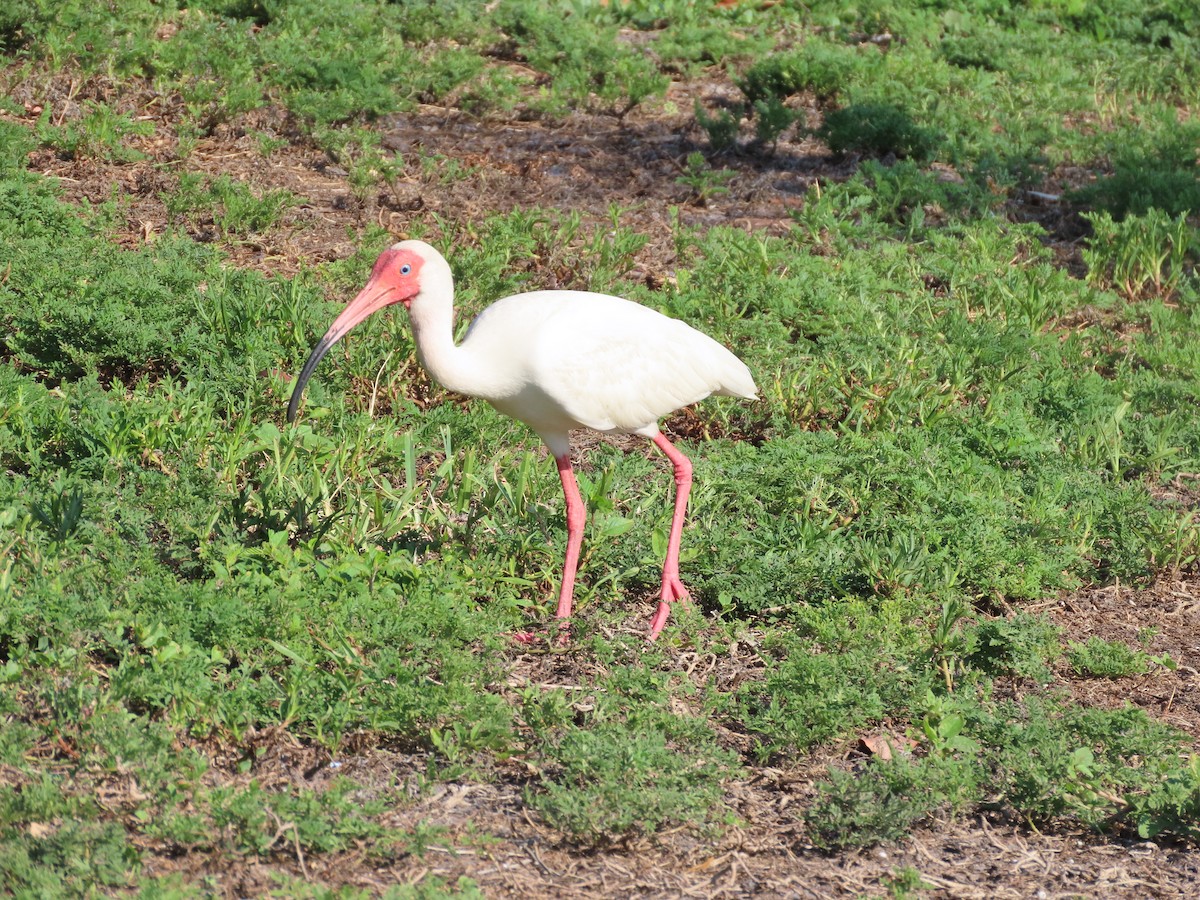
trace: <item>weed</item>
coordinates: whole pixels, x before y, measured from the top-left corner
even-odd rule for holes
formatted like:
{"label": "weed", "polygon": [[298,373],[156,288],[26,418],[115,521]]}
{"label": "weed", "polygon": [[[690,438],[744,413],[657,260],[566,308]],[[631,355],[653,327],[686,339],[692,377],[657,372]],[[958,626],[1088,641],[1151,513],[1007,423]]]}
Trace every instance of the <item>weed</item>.
{"label": "weed", "polygon": [[83,496],[80,488],[72,488],[69,492],[65,489],[52,496],[47,504],[33,503],[31,509],[34,519],[45,529],[54,543],[62,544],[76,532],[82,519],[83,507]]}
{"label": "weed", "polygon": [[934,155],[939,139],[932,130],[918,126],[906,112],[896,106],[885,103],[860,103],[829,112],[817,133],[835,154],[845,154],[848,150],[878,155],[890,155],[922,161]]}
{"label": "weed", "polygon": [[458,160],[439,154],[431,154],[421,156],[420,163],[422,173],[425,177],[435,179],[439,184],[449,185],[461,182],[471,177],[474,169]]}
{"label": "weed", "polygon": [[569,22],[564,28],[563,15],[528,4],[502,6],[497,14],[497,25],[520,45],[520,54],[535,68],[550,75],[553,91],[537,101],[536,106],[552,115],[566,106],[578,104],[621,118],[646,99],[664,93],[668,82],[647,55],[618,41],[615,26],[596,23],[581,28]]}
{"label": "weed", "polygon": [[568,732],[549,751],[557,766],[554,775],[543,780],[539,790],[530,793],[528,801],[553,826],[583,841],[598,842],[640,833],[653,833],[668,823],[702,824],[708,821],[720,797],[720,783],[730,761],[721,753],[711,760],[680,753],[669,745],[664,734],[656,729],[618,722]]}
{"label": "weed", "polygon": [[263,131],[253,131],[250,136],[255,139],[260,156],[266,158],[270,158],[275,152],[288,146],[288,140]]}
{"label": "weed", "polygon": [[962,668],[970,643],[964,630],[960,626],[969,612],[968,606],[960,598],[952,598],[942,602],[939,616],[936,623],[931,646],[934,664],[942,674],[947,692],[953,692],[956,675]]}
{"label": "weed", "polygon": [[936,886],[924,881],[919,870],[911,866],[906,866],[896,870],[893,874],[883,877],[882,882],[890,896],[896,900],[909,900],[918,896],[918,892],[925,890],[932,890]]}
{"label": "weed", "polygon": [[978,770],[969,762],[943,759],[916,760],[898,758],[888,761],[872,760],[859,772],[832,771],[818,787],[818,795],[804,817],[814,844],[826,848],[861,846],[900,839],[916,823],[944,807],[956,808],[976,800],[980,790]]}
{"label": "weed", "polygon": [[1025,613],[1020,613],[1011,618],[989,620],[979,624],[975,630],[974,642],[977,648],[969,657],[970,663],[986,671],[998,674],[1006,674],[1045,683],[1051,679],[1049,664],[1060,654],[1057,629],[1047,621]]}
{"label": "weed", "polygon": [[[970,186],[948,183],[933,176],[912,160],[901,160],[886,166],[876,160],[865,160],[851,180],[832,188],[828,203],[854,204],[858,212],[869,212],[874,220],[903,227],[906,237],[915,237],[946,221],[978,214],[992,206],[996,198],[973,190]],[[1022,291],[1018,295],[1027,303],[1026,296],[1032,292]]]}
{"label": "weed", "polygon": [[1176,665],[1167,654],[1157,659],[1124,643],[1109,641],[1093,636],[1084,643],[1071,642],[1067,649],[1067,659],[1076,673],[1108,678],[1125,677],[1147,673],[1151,662],[1156,662],[1173,669]]}
{"label": "weed", "polygon": [[799,117],[797,113],[786,107],[778,97],[771,97],[767,99],[755,101],[753,107],[755,114],[755,140],[759,145],[768,146],[774,151],[780,137],[786,132]]}
{"label": "weed", "polygon": [[1166,108],[1159,112],[1151,129],[1141,128],[1117,137],[1121,150],[1114,154],[1112,173],[1071,194],[1071,198],[1109,215],[1118,222],[1132,215],[1145,215],[1158,210],[1171,219],[1200,209],[1200,164],[1197,160],[1195,147],[1200,134],[1194,125],[1179,126],[1172,111]]}
{"label": "weed", "polygon": [[465,876],[461,876],[452,884],[435,876],[430,876],[421,880],[420,884],[394,886],[384,893],[384,900],[484,900],[485,895],[478,887],[475,881]]}
{"label": "weed", "polygon": [[[60,824],[39,818],[27,821],[29,826],[25,834],[15,834],[5,842],[5,850],[0,859],[0,872],[8,889],[31,896],[53,896],[64,891],[82,895],[100,885],[115,889],[126,884],[126,874],[135,854],[122,827],[114,822],[103,823],[71,817]],[[12,817],[11,804],[0,801],[0,815],[9,821]]]}
{"label": "weed", "polygon": [[710,146],[714,152],[722,152],[733,148],[736,144],[740,128],[741,112],[723,108],[712,116],[708,115],[697,99],[694,107],[695,115],[698,122],[707,135]]}
{"label": "weed", "polygon": [[980,744],[962,733],[967,721],[965,713],[952,704],[930,693],[927,697],[925,705],[927,710],[921,722],[921,727],[928,742],[929,756],[940,759],[977,756],[981,749]]}
{"label": "weed", "polygon": [[397,153],[388,154],[381,149],[379,137],[371,132],[364,132],[360,143],[356,146],[350,143],[344,144],[338,155],[339,159],[348,165],[349,173],[348,179],[352,193],[360,205],[365,203],[370,191],[383,187],[390,193],[395,201],[400,202],[399,184],[406,168],[403,158]]}
{"label": "weed", "polygon": [[1107,212],[1083,213],[1094,229],[1082,256],[1088,267],[1088,280],[1098,286],[1117,289],[1128,299],[1140,299],[1148,296],[1171,297],[1177,293],[1186,274],[1185,262],[1200,251],[1200,239],[1184,212],[1173,218],[1153,207],[1143,215],[1130,214],[1118,222]]}
{"label": "weed", "polygon": [[[225,175],[214,178],[183,173],[180,178],[178,189],[166,198],[167,211],[173,218],[196,217],[199,221],[210,220],[223,237],[263,232],[278,223],[283,213],[297,202],[297,198],[288,191],[280,189],[269,190],[256,194],[248,184]],[[203,220],[196,214],[204,213]]]}
{"label": "weed", "polygon": [[1146,793],[1124,797],[1126,807],[1122,814],[1135,825],[1138,836],[1144,839],[1151,839],[1161,834],[1171,834],[1194,840],[1200,836],[1200,828],[1196,824],[1200,817],[1200,761],[1193,755],[1183,767],[1167,775]]}
{"label": "weed", "polygon": [[10,122],[0,120],[0,172],[14,171],[22,168],[27,155],[34,147],[34,142],[28,130]]}
{"label": "weed", "polygon": [[720,804],[722,780],[733,771],[734,756],[716,747],[711,733],[702,722],[677,717],[641,704],[663,696],[661,685],[651,673],[616,670],[605,693],[598,696],[583,728],[569,727],[573,712],[560,693],[526,692],[523,716],[542,746],[544,774],[539,785],[527,795],[530,803],[554,826],[581,840],[600,843],[633,835],[651,833],[671,822],[700,826],[711,823]]}
{"label": "weed", "polygon": [[[978,723],[983,740],[997,746],[995,775],[1005,801],[1033,822],[1046,823],[1068,814],[1098,828],[1125,820],[1142,832],[1188,834],[1195,830],[1183,813],[1195,803],[1195,763],[1179,767],[1173,762],[1180,737],[1147,718],[1140,710],[1128,709],[1114,711],[1077,709],[1031,700],[1021,709],[1005,703]],[[1175,774],[1164,780],[1161,769],[1166,764]]]}
{"label": "weed", "polygon": [[687,157],[683,174],[676,178],[676,182],[689,187],[697,205],[706,206],[709,199],[729,193],[728,183],[737,173],[727,169],[713,169],[709,167],[703,155],[698,152],[692,152]]}
{"label": "weed", "polygon": [[153,125],[147,121],[134,121],[130,113],[118,113],[109,106],[89,100],[85,105],[86,112],[80,120],[57,126],[50,124],[52,116],[50,108],[46,107],[39,118],[37,136],[42,145],[56,149],[67,158],[96,157],[101,159],[127,162],[143,158],[142,154],[126,145],[126,138],[133,136],[145,137],[153,133]]}
{"label": "weed", "polygon": [[[18,357],[50,379],[79,378],[86,372],[131,381],[148,371],[164,371],[190,328],[195,301],[196,251],[192,247],[165,241],[159,254],[131,254],[119,257],[115,264],[98,254],[98,246],[78,228],[68,229],[79,239],[78,254],[66,266],[48,253],[44,235],[9,247],[8,266],[13,278],[0,287],[0,297],[10,304],[11,335],[9,345]],[[72,302],[63,307],[60,297],[72,296]]]}
{"label": "weed", "polygon": [[885,615],[871,614],[855,603],[838,607],[861,624],[851,631],[836,624],[836,613],[806,615],[806,627],[794,627],[795,636],[773,642],[780,657],[769,662],[761,684],[746,685],[729,701],[744,723],[760,735],[759,756],[768,757],[777,752],[796,752],[855,729],[883,716],[884,709],[914,705],[929,689],[930,675],[920,671],[905,652],[883,659],[869,634],[885,627]]}
{"label": "weed", "polygon": [[942,56],[950,65],[962,68],[973,68],[988,71],[1002,71],[1008,66],[1002,49],[998,49],[993,41],[979,35],[956,34],[946,36],[941,42],[939,49]]}
{"label": "weed", "polygon": [[212,196],[220,204],[221,212],[213,216],[219,230],[223,235],[244,234],[263,232],[278,222],[283,212],[298,201],[290,192],[280,189],[268,190],[257,196],[246,183],[224,176],[220,176],[209,185]]}
{"label": "weed", "polygon": [[750,104],[784,99],[806,89],[821,99],[830,99],[847,86],[855,65],[853,52],[823,41],[810,41],[799,50],[788,53],[774,53],[754,64],[737,84]]}
{"label": "weed", "polygon": [[663,70],[690,74],[707,66],[727,64],[734,60],[750,58],[770,51],[775,43],[773,37],[757,29],[736,27],[737,10],[725,8],[728,19],[723,20],[685,4],[678,4],[666,21],[666,30],[656,28],[665,20],[654,16],[653,4],[646,4],[639,10],[636,3],[609,8],[615,16],[628,15],[636,22],[635,26],[647,31],[658,31],[653,48]]}

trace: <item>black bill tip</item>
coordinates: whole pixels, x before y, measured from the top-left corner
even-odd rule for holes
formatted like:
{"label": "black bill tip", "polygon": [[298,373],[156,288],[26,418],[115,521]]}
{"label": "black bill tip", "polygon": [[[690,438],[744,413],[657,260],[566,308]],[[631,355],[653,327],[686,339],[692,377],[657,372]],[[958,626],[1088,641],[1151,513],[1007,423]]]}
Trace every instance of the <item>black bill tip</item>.
{"label": "black bill tip", "polygon": [[323,357],[336,342],[339,336],[331,337],[328,333],[316,345],[305,363],[297,379],[287,410],[287,420],[289,424],[294,422],[296,417],[305,386]]}

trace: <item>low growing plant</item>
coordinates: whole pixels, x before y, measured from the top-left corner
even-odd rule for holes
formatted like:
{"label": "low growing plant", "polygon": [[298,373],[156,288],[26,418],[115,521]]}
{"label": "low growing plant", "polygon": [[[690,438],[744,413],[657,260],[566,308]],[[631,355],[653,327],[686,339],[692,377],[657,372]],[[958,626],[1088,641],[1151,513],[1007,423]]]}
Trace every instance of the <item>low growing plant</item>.
{"label": "low growing plant", "polygon": [[868,102],[856,104],[829,112],[817,133],[836,155],[854,151],[882,156],[890,154],[903,159],[926,160],[935,154],[938,144],[938,136],[933,130],[918,125],[907,112],[892,104]]}
{"label": "low growing plant", "polygon": [[1174,669],[1174,662],[1167,655],[1157,659],[1142,651],[1119,641],[1108,641],[1093,635],[1084,643],[1070,642],[1067,649],[1067,659],[1076,674],[1113,678],[1145,674],[1152,662],[1157,662]]}
{"label": "low growing plant", "polygon": [[1115,289],[1131,301],[1151,296],[1170,297],[1176,294],[1188,272],[1187,266],[1200,252],[1200,232],[1189,223],[1187,213],[1171,216],[1157,208],[1151,208],[1144,215],[1130,214],[1118,221],[1106,211],[1086,213],[1082,216],[1092,225],[1093,232],[1082,254],[1088,269],[1088,281],[1101,287]]}

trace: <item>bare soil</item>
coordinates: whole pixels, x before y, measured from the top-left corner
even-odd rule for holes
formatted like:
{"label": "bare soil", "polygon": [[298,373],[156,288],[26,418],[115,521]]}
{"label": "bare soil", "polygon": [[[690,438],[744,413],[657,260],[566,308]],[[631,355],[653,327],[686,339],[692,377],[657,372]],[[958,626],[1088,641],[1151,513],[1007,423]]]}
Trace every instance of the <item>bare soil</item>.
{"label": "bare soil", "polygon": [[[1200,856],[1192,846],[1139,841],[1066,829],[1044,834],[997,811],[929,825],[898,845],[830,854],[810,846],[799,813],[825,765],[849,765],[864,752],[855,747],[832,748],[827,757],[794,770],[748,765],[749,778],[728,784],[726,800],[741,823],[708,840],[683,830],[610,846],[577,846],[529,816],[520,797],[528,775],[517,762],[497,766],[486,783],[445,784],[430,796],[419,796],[417,780],[429,762],[421,751],[386,747],[370,737],[337,760],[281,731],[248,736],[240,748],[204,748],[214,761],[209,777],[229,783],[253,777],[268,787],[321,784],[339,774],[352,776],[368,792],[405,785],[413,799],[393,810],[388,825],[407,830],[433,826],[445,829],[424,852],[353,852],[306,858],[283,821],[269,860],[190,852],[148,842],[144,859],[150,872],[209,879],[225,897],[262,896],[275,889],[279,872],[318,883],[381,889],[433,875],[472,878],[489,897],[852,897],[885,892],[882,880],[908,865],[918,870],[936,898],[1192,898],[1200,896]],[[380,123],[386,146],[413,160],[436,153],[463,168],[410,166],[396,186],[355,197],[343,168],[301,137],[284,111],[268,108],[217,126],[181,158],[175,127],[182,113],[176,101],[140,86],[64,76],[21,80],[11,93],[32,127],[42,106],[51,105],[57,122],[80,114],[83,100],[104,99],[155,125],[154,135],[129,141],[145,158],[134,163],[66,158],[44,148],[32,154],[30,169],[58,178],[68,200],[101,204],[116,196],[120,210],[113,239],[129,247],[152,241],[173,225],[187,227],[198,241],[219,240],[209,221],[171,223],[160,195],[174,188],[180,171],[231,175],[259,189],[287,188],[301,199],[269,233],[225,244],[234,264],[282,275],[354,252],[356,235],[373,222],[401,237],[418,223],[436,235],[441,220],[464,225],[495,212],[537,207],[576,211],[590,228],[608,228],[614,206],[622,224],[651,237],[631,275],[655,286],[670,278],[675,262],[669,208],[675,205],[684,224],[729,226],[766,234],[786,234],[810,186],[850,175],[858,160],[833,158],[815,141],[782,142],[774,154],[719,157],[711,165],[736,170],[727,193],[701,198],[678,182],[687,154],[704,143],[690,112],[697,96],[711,106],[729,95],[728,84],[704,81],[673,85],[666,100],[634,111],[623,121],[581,114],[560,123],[482,120],[428,106]],[[1044,608],[1074,641],[1093,635],[1146,645],[1150,653],[1169,653],[1179,666],[1124,679],[1079,678],[1063,663],[1055,685],[1089,704],[1118,707],[1129,702],[1200,740],[1200,577],[1166,577],[1149,587],[1103,586],[1045,600]],[[1012,217],[1042,221],[1063,265],[1077,263],[1077,216],[1059,200],[1031,196],[1011,202]],[[510,685],[588,683],[588,662],[572,655],[523,655],[513,649]],[[752,676],[749,660],[681,655],[676,664],[697,679],[729,683]],[[530,261],[542,287],[571,286],[573,273],[540,268]],[[1041,195],[1059,195],[1063,184],[1085,181],[1088,173],[1068,172],[1042,186]],[[263,158],[256,133],[285,137],[291,142]],[[238,774],[237,759],[255,758],[244,744],[262,748],[253,772]],[[726,741],[739,750],[740,736],[729,733]]]}

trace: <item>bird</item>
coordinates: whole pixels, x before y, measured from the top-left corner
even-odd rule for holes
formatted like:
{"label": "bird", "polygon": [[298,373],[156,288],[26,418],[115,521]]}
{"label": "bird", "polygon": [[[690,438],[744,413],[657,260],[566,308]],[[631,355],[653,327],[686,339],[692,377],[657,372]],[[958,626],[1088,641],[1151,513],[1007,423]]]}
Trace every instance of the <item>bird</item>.
{"label": "bird", "polygon": [[687,324],[632,301],[608,294],[571,290],[537,290],[499,298],[475,317],[459,345],[454,340],[454,281],[450,265],[436,248],[420,240],[403,240],[380,253],[365,287],[341,312],[313,348],[299,374],[287,410],[287,422],[294,423],[305,386],[327,352],[358,324],[386,306],[401,304],[408,310],[418,360],[432,379],[450,391],[485,400],[503,414],[522,421],[541,438],[556,461],[566,505],[567,543],[556,615],[561,636],[567,634],[586,514],[571,462],[570,432],[581,429],[641,435],[653,442],[672,463],[677,488],[659,598],[647,638],[655,640],[667,622],[672,604],[688,597],[679,573],[680,544],[693,472],[691,461],[659,430],[660,418],[715,394],[757,400],[757,390],[749,368],[725,346]]}

